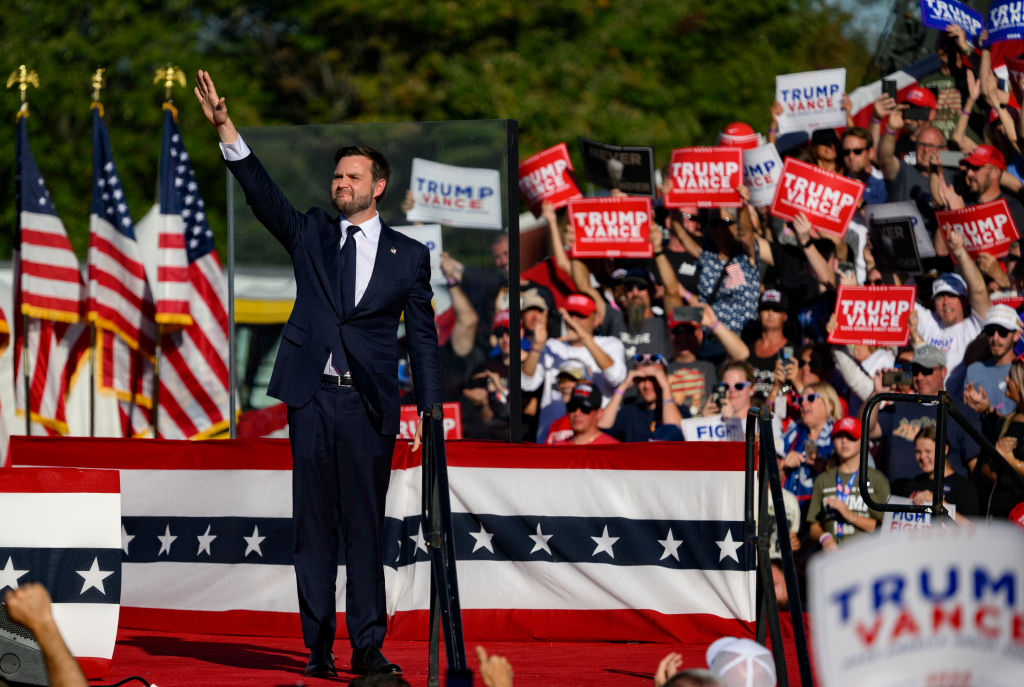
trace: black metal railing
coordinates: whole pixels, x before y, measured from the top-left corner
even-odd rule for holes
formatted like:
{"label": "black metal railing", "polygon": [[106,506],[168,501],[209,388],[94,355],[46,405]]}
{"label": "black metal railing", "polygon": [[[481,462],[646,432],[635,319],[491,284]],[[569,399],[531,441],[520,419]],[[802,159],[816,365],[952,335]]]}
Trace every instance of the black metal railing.
{"label": "black metal railing", "polygon": [[878,503],[869,495],[867,483],[869,448],[867,441],[862,441],[859,472],[859,485],[864,502],[868,508],[882,512],[926,513],[932,516],[949,518],[949,514],[943,503],[946,459],[946,430],[948,422],[947,416],[952,418],[979,447],[980,451],[978,458],[979,465],[988,461],[997,472],[1016,482],[1024,489],[1024,478],[998,452],[990,441],[957,409],[947,391],[943,390],[937,395],[904,394],[889,392],[880,392],[870,397],[861,409],[861,421],[864,434],[870,431],[870,420],[873,409],[881,403],[886,402],[922,405],[933,405],[937,406],[934,476],[932,484],[932,503],[923,505]]}

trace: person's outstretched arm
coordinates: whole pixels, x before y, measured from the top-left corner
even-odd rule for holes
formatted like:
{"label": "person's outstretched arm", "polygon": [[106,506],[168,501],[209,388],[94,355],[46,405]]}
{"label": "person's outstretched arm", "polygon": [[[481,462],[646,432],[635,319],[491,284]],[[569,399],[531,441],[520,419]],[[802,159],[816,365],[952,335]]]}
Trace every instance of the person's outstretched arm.
{"label": "person's outstretched arm", "polygon": [[226,98],[218,96],[214,83],[208,72],[199,69],[194,91],[206,118],[217,129],[221,142],[228,144],[236,143],[239,135],[228,114],[226,103]]}
{"label": "person's outstretched arm", "polygon": [[88,683],[78,663],[64,642],[52,614],[51,599],[45,587],[38,583],[27,583],[14,590],[8,591],[5,600],[10,618],[31,630],[42,650],[50,686],[55,687],[87,687]]}

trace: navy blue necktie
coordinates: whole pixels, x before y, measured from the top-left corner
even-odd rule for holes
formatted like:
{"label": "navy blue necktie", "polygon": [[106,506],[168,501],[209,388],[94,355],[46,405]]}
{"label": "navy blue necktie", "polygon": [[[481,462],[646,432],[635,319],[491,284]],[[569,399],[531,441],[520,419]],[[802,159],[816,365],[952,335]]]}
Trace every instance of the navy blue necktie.
{"label": "navy blue necktie", "polygon": [[341,284],[343,308],[346,315],[355,308],[356,277],[356,257],[355,236],[360,230],[359,225],[348,225],[347,230],[347,237],[341,248],[340,258]]}

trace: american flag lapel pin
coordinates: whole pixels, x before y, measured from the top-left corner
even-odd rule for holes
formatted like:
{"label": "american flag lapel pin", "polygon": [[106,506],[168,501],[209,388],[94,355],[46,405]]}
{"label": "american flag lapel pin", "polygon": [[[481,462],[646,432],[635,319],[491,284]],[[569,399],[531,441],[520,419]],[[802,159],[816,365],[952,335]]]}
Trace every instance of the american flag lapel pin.
{"label": "american flag lapel pin", "polygon": [[396,248],[392,247],[390,249],[391,254],[395,254],[397,253]]}

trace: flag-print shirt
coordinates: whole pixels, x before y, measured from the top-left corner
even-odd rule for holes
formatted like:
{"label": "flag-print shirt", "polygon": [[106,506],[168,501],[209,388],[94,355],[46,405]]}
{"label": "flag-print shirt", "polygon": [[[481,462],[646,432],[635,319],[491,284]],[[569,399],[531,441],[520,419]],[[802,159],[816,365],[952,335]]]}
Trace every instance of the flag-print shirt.
{"label": "flag-print shirt", "polygon": [[725,261],[719,258],[716,250],[706,248],[699,257],[700,270],[699,291],[702,299],[706,301],[714,290],[723,269],[726,271],[722,283],[710,304],[718,319],[731,330],[738,333],[748,321],[757,318],[757,305],[760,292],[760,285],[758,268],[759,254],[757,243],[755,243],[755,262],[751,262],[747,253],[743,252]]}

